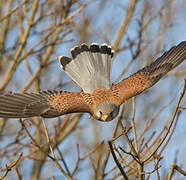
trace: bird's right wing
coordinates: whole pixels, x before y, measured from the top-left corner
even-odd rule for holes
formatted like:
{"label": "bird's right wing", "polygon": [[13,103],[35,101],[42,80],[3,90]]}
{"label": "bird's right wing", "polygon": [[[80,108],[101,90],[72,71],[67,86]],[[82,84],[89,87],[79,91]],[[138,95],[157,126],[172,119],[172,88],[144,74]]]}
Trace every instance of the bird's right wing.
{"label": "bird's right wing", "polygon": [[25,118],[39,116],[50,118],[55,117],[57,117],[61,115],[76,112],[89,112],[89,106],[85,101],[83,96],[81,92],[73,92],[53,91],[42,91],[38,93],[15,93],[1,94],[0,97],[0,117],[9,118]]}

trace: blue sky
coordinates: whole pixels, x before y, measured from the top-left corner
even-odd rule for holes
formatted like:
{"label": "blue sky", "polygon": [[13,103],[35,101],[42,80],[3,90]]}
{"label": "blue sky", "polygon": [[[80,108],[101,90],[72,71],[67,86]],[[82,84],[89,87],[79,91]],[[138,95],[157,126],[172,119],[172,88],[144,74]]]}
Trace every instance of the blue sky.
{"label": "blue sky", "polygon": [[[70,48],[79,43],[80,38],[76,30],[82,22],[84,16],[92,19],[90,27],[88,31],[89,37],[87,43],[98,42],[99,44],[104,43],[104,37],[105,35],[112,46],[114,44],[118,30],[125,15],[125,9],[127,6],[129,1],[118,0],[116,1],[107,0],[105,6],[99,9],[100,1],[92,1],[83,11],[83,16],[79,15],[74,18],[74,31],[65,37],[65,41],[72,40],[67,43],[63,43],[57,47],[56,54],[52,55],[52,60],[57,61],[49,67],[47,71],[43,73],[41,81],[41,89],[52,89],[57,86],[60,81],[66,82],[71,79],[62,72],[56,57],[60,55],[70,56]],[[165,124],[166,120],[170,119],[183,86],[183,82],[184,76],[176,77],[170,76],[166,77],[153,87],[140,95],[136,97],[136,113],[137,133],[140,133],[146,122],[154,115],[175,96],[174,100],[158,117],[149,131],[146,135],[147,140],[154,130],[158,133]],[[104,123],[88,119],[88,115],[86,113],[79,123],[77,128],[60,146],[60,148],[65,155],[67,164],[72,164],[72,170],[74,161],[77,159],[76,148],[76,144],[80,144],[82,156],[103,140],[106,142],[112,137],[112,132],[117,122],[116,120],[108,123]],[[148,48],[145,48],[135,63],[133,63],[127,71],[123,78],[131,74],[148,63],[145,57],[148,57],[147,54],[152,53],[154,59],[173,46],[186,39],[186,25],[185,21],[186,13],[186,4],[182,1],[184,3],[175,4],[175,15],[173,18],[172,24],[163,36],[162,51],[155,53],[155,49],[154,42],[158,41],[155,36],[159,27],[160,17],[158,16],[149,27],[147,33],[149,34],[143,34],[144,40],[147,35],[150,41]],[[185,157],[186,143],[184,139],[186,135],[186,111],[183,111],[181,115],[172,138],[163,154],[164,158],[161,162],[163,166],[162,170],[168,170],[175,157],[175,153],[178,151],[177,156],[178,161],[177,164],[185,166],[186,159]],[[127,35],[124,36],[121,42],[120,47],[128,44],[127,37],[134,41],[137,36],[137,31],[139,27],[137,21],[144,5],[146,1],[139,1],[137,5],[135,13],[132,20],[127,29]],[[123,68],[127,65],[131,58],[130,50],[126,50],[118,53],[114,58],[113,69],[111,80],[114,81],[122,71]],[[29,79],[30,75],[25,69],[26,65],[22,63],[17,70],[15,75],[11,82],[7,87],[7,90],[19,91],[25,82]],[[47,164],[48,174],[46,174],[46,170],[44,166],[42,176],[47,178],[49,174],[51,176],[55,173],[56,179],[60,179],[61,175],[59,171],[52,163],[48,162]],[[151,11],[149,13],[149,17],[154,15],[165,1],[153,0],[148,3],[153,4]],[[37,56],[31,56],[29,59],[33,71],[36,71],[39,64],[37,60]],[[77,178],[88,178],[93,172],[91,168],[86,171],[78,173]],[[63,90],[67,90],[74,91],[80,89],[73,83],[61,88]],[[27,46],[29,47],[41,37],[32,35]],[[180,71],[186,69],[186,62],[185,62],[173,71]],[[58,121],[55,118],[54,120],[46,120],[50,128]],[[82,163],[81,168],[85,169],[88,164],[90,165],[90,161],[88,160]],[[11,124],[19,128],[21,127],[18,121],[12,121]],[[123,139],[119,139],[116,143],[125,146]],[[182,105],[186,107],[186,96],[182,101]],[[124,121],[128,126],[127,118],[128,116],[126,111]],[[111,157],[108,165],[112,166],[114,164]],[[101,134],[101,136],[95,138],[96,134]],[[25,172],[29,172],[29,168],[25,168]],[[9,39],[12,39],[12,35],[10,35]]]}

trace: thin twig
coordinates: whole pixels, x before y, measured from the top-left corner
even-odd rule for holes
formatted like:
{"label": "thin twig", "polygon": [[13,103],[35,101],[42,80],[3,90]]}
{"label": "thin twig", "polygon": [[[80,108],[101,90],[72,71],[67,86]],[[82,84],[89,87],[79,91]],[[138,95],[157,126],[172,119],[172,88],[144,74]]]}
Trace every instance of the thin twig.
{"label": "thin twig", "polygon": [[171,180],[174,172],[174,170],[176,170],[181,174],[184,176],[186,176],[186,171],[182,170],[179,166],[173,163],[172,163],[168,176],[167,180]]}
{"label": "thin twig", "polygon": [[48,131],[45,123],[44,118],[41,118],[43,126],[44,126],[44,129],[47,140],[47,144],[49,144],[49,147],[52,154],[53,159],[52,160],[56,165],[63,175],[70,180],[72,180],[72,177],[67,173],[65,171],[61,166],[56,158],[54,153],[53,148],[51,145],[50,140],[48,133]]}
{"label": "thin twig", "polygon": [[131,19],[135,9],[137,0],[131,0],[127,11],[126,10],[126,15],[118,32],[117,35],[114,45],[115,52],[116,51],[117,51],[118,48],[121,40],[123,36],[130,21],[130,19]]}
{"label": "thin twig", "polygon": [[169,133],[173,123],[176,115],[179,108],[179,106],[183,97],[184,97],[185,92],[186,88],[186,77],[184,80],[184,85],[183,89],[181,93],[178,101],[174,112],[170,122],[166,130],[166,132],[158,144],[149,156],[146,157],[143,161],[144,163],[150,159],[156,152],[160,147],[166,138],[168,134]]}
{"label": "thin twig", "polygon": [[113,155],[114,160],[116,163],[122,175],[125,180],[128,180],[128,178],[126,174],[120,164],[119,161],[118,161],[113,149],[111,141],[108,141],[109,146],[111,151],[112,157]]}
{"label": "thin twig", "polygon": [[139,151],[137,141],[136,132],[135,121],[134,123],[135,115],[135,97],[133,97],[132,100],[132,107],[133,111],[132,114],[131,121],[130,121],[133,133],[134,140],[134,144],[136,152],[138,153]]}
{"label": "thin twig", "polygon": [[17,165],[20,161],[23,155],[23,153],[20,153],[20,154],[17,159],[18,160],[13,161],[15,162],[9,163],[10,164],[6,165],[6,169],[5,167],[6,171],[5,174],[2,176],[0,176],[0,180],[4,179],[8,174],[10,170],[11,171],[13,167]]}

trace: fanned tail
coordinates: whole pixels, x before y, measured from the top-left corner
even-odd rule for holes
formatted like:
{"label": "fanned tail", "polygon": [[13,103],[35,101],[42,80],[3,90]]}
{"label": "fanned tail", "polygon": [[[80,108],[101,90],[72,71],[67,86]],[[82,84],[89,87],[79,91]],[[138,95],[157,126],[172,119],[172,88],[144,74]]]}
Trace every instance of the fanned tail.
{"label": "fanned tail", "polygon": [[79,46],[75,46],[75,47],[71,49],[72,59],[68,57],[62,56],[58,57],[61,64],[62,69],[82,88],[84,92],[88,93],[92,93],[96,88],[105,87],[103,88],[109,89],[111,86],[110,81],[110,77],[112,65],[113,55],[113,51],[110,46],[106,45],[108,44],[103,44],[100,46],[96,43],[92,43],[89,48],[86,44],[83,44]]}

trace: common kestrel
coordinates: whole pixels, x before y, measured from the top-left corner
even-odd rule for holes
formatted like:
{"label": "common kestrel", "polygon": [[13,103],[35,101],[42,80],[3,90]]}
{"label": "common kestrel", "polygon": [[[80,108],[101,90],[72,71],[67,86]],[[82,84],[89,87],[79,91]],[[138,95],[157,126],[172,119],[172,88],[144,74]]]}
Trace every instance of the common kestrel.
{"label": "common kestrel", "polygon": [[113,85],[110,82],[111,67],[114,53],[110,46],[106,44],[99,45],[95,43],[91,43],[90,47],[85,44],[75,47],[71,49],[72,58],[63,56],[59,57],[59,61],[63,70],[82,88],[83,92],[50,91],[43,91],[36,93],[9,93],[0,95],[0,117],[9,118],[25,118],[39,116],[50,118],[57,117],[65,114],[79,112],[86,112],[91,114],[95,119],[103,121],[109,121],[115,118],[118,114],[120,105],[126,100],[141,93],[145,90],[151,87],[163,77],[164,75],[177,66],[186,59],[186,41],[184,41],[170,49],[150,65],[143,68],[127,78],[124,79],[117,84]]}

